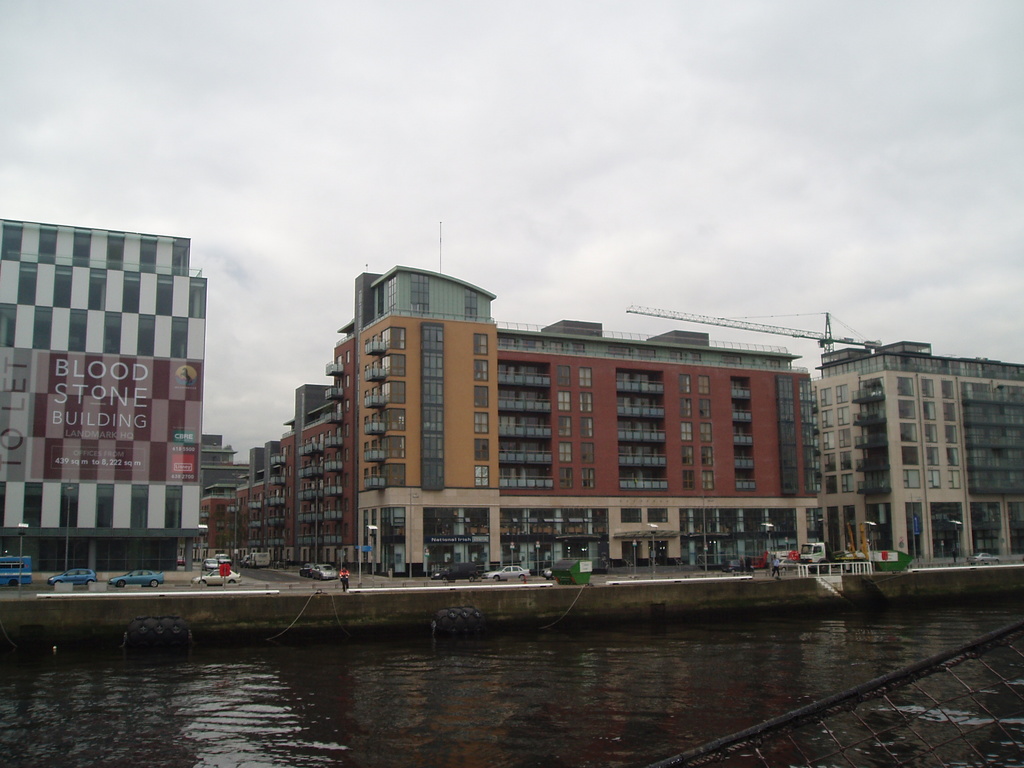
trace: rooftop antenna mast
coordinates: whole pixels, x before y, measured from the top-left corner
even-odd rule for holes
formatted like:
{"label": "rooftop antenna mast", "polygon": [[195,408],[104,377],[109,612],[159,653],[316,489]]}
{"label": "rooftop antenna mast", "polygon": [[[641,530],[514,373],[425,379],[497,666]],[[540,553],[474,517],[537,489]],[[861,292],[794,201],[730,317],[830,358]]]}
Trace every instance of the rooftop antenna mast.
{"label": "rooftop antenna mast", "polygon": [[439,224],[439,273],[443,273],[443,263],[442,259],[443,255],[443,220]]}

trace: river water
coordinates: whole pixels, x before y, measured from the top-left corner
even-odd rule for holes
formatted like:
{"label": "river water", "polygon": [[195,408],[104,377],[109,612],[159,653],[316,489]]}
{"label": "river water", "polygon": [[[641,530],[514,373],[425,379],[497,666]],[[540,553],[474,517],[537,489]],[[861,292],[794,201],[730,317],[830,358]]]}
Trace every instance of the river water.
{"label": "river water", "polygon": [[204,648],[200,642],[184,655],[126,654],[120,651],[80,653],[68,650],[33,657],[14,650],[0,657],[0,762],[6,768],[130,767],[135,768],[274,768],[338,766],[358,768],[642,766],[737,731],[1019,621],[1020,604],[843,614],[821,618],[765,617],[742,621],[703,620],[689,625],[614,631],[548,629],[516,634],[490,633],[481,639],[434,639],[428,633],[382,641],[353,641],[340,632],[336,642],[314,645],[273,644],[250,648]]}

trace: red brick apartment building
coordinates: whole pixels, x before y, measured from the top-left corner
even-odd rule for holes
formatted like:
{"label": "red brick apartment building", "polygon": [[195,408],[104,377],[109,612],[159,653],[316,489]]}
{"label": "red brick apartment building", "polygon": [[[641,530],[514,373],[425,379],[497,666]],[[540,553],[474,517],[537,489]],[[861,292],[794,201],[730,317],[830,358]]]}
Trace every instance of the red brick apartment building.
{"label": "red brick apartment building", "polygon": [[287,561],[328,560],[405,575],[419,575],[445,563],[520,564],[537,570],[566,557],[592,560],[596,567],[679,563],[711,566],[820,537],[815,407],[808,373],[791,365],[796,358],[783,349],[711,342],[706,334],[674,331],[649,338],[604,332],[600,324],[565,320],[543,328],[500,326],[490,317],[493,294],[451,276],[397,266],[385,274],[361,274],[355,281],[355,318],[343,328],[325,373],[332,383],[299,387],[288,433],[254,453],[249,483],[238,492],[248,516],[248,548]]}

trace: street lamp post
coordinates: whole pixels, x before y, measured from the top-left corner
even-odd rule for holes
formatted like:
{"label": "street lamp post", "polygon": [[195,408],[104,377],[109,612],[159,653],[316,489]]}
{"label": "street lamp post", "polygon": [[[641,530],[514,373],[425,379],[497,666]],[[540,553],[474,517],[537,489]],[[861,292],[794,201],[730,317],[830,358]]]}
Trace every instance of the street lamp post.
{"label": "street lamp post", "polygon": [[651,561],[651,568],[652,580],[656,573],[656,550],[655,533],[658,527],[657,524],[652,523],[648,523],[649,528],[651,528],[651,536],[649,546],[649,554]]}
{"label": "street lamp post", "polygon": [[956,563],[957,553],[962,542],[960,541],[961,537],[961,533],[960,532],[964,522],[957,520],[950,520],[949,522],[955,526],[956,536],[953,546],[952,555],[954,564]]}
{"label": "street lamp post", "polygon": [[372,542],[370,552],[370,569],[371,575],[375,573],[377,541],[378,526],[369,524],[365,527],[372,538]]}
{"label": "street lamp post", "polygon": [[20,599],[21,595],[22,579],[22,573],[24,564],[23,555],[23,543],[27,528],[30,527],[25,523],[18,523],[19,547],[19,566],[18,589],[18,598]]}

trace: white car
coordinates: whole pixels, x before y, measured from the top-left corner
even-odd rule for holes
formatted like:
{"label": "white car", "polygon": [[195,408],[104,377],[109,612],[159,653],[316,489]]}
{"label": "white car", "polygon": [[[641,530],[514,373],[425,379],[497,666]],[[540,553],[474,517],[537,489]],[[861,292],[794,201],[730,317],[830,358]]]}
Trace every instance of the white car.
{"label": "white car", "polygon": [[[196,585],[215,585],[219,586],[223,585],[224,578],[220,576],[218,571],[211,571],[200,574],[192,579],[192,583]],[[241,582],[242,578],[240,574],[232,570],[226,578],[227,584],[233,584]]]}
{"label": "white car", "polygon": [[338,570],[329,564],[317,564],[312,571],[312,577],[316,580],[334,580],[339,578]]}
{"label": "white car", "polygon": [[1000,562],[998,557],[988,553],[980,552],[968,558],[968,562],[976,564],[986,564],[993,563],[997,564]]}
{"label": "white car", "polygon": [[520,566],[509,565],[497,570],[487,571],[479,576],[483,579],[488,579],[496,581],[506,581],[513,579],[525,581],[530,575],[530,571]]}

